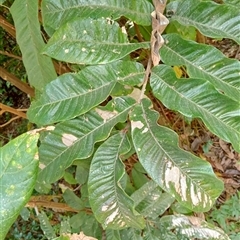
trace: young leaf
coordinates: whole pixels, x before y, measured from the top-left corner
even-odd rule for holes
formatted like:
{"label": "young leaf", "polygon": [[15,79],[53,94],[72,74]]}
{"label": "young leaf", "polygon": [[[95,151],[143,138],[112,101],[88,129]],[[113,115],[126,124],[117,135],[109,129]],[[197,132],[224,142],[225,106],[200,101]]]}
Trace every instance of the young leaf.
{"label": "young leaf", "polygon": [[156,67],[152,70],[151,81],[150,83],[153,90],[154,95],[163,102],[164,105],[170,109],[178,111],[187,117],[196,118],[201,118],[209,130],[229,143],[230,141],[235,149],[240,152],[240,118],[239,103],[221,94],[208,82],[202,79],[178,79],[171,67],[162,65]]}
{"label": "young leaf", "polygon": [[146,0],[120,0],[116,1],[110,0],[71,0],[65,1],[57,0],[42,0],[42,10],[44,27],[48,34],[52,35],[55,30],[65,23],[75,18],[86,18],[90,17],[95,19],[104,17],[105,18],[110,17],[108,18],[116,19],[124,16],[135,22],[140,25],[146,26],[151,25],[151,21],[150,14],[153,10],[153,6]]}
{"label": "young leaf", "polygon": [[56,235],[53,228],[50,223],[48,218],[45,212],[42,211],[42,212],[38,214],[38,218],[40,223],[41,228],[44,234],[47,238],[48,239],[52,239],[56,238]]}
{"label": "young leaf", "polygon": [[185,65],[189,76],[195,78],[201,78],[209,81],[218,89],[229,97],[236,101],[240,101],[240,80],[239,76],[240,62],[236,60],[225,57],[220,51],[215,48],[211,46],[196,43],[192,41],[188,41],[183,39],[176,34],[169,34],[164,36],[165,41],[165,45],[161,48],[160,52],[162,60],[165,64],[177,66]]}
{"label": "young leaf", "polygon": [[44,45],[45,45],[41,35],[40,27],[38,19],[38,1],[26,0],[15,0],[13,4],[10,9],[15,24],[16,30],[16,37],[22,53],[23,61],[25,67],[27,72],[30,83],[33,86],[38,90],[42,91],[43,87],[52,80],[56,78],[57,76],[51,60],[49,57],[41,55],[40,53]]}
{"label": "young leaf", "polygon": [[129,97],[123,97],[121,98],[116,98],[110,102],[107,106],[94,109],[87,113],[79,117],[56,125],[56,128],[45,137],[39,149],[40,163],[41,163],[40,167],[41,169],[38,177],[38,181],[46,183],[51,183],[56,181],[62,177],[65,169],[71,165],[76,158],[83,159],[89,157],[92,153],[94,148],[94,144],[107,138],[112,129],[117,123],[126,121],[129,112],[135,104],[135,101]]}
{"label": "young leaf", "polygon": [[132,194],[131,197],[133,199],[136,206],[136,210],[140,213],[145,217],[148,217],[152,219],[156,219],[157,217],[161,215],[168,209],[175,199],[171,195],[167,193],[163,193],[162,189],[154,182],[150,181],[144,185],[139,189]]}
{"label": "young leaf", "polygon": [[80,210],[84,209],[84,204],[82,200],[83,199],[81,199],[74,194],[74,192],[69,189],[66,189],[63,194],[64,201],[66,202],[68,206],[72,207],[73,209]]}
{"label": "young leaf", "polygon": [[139,105],[136,105],[130,115],[133,142],[140,162],[147,172],[150,177],[162,188],[171,194],[186,207],[195,211],[208,211],[211,207],[216,199],[223,190],[223,183],[217,179],[213,172],[210,164],[195,156],[179,148],[178,143],[177,134],[168,128],[157,125],[158,113],[149,109],[151,102],[147,99],[143,99]]}
{"label": "young leaf", "polygon": [[239,32],[240,18],[239,9],[230,5],[221,4],[217,4],[211,1],[187,0],[181,0],[179,1],[174,1],[168,5],[167,10],[174,12],[173,16],[171,17],[171,21],[175,20],[182,24],[186,26],[193,26],[199,30],[203,35],[213,38],[229,38],[235,41],[240,44],[240,30]]}
{"label": "young leaf", "polygon": [[117,230],[128,227],[140,228],[144,228],[144,220],[134,209],[134,202],[125,192],[122,188],[120,182],[124,174],[124,166],[120,158],[121,154],[125,154],[132,148],[126,135],[121,132],[112,136],[101,145],[96,152],[91,163],[88,185],[89,193],[89,200],[96,219],[102,224],[104,228],[116,229]]}
{"label": "young leaf", "polygon": [[40,125],[50,124],[56,122],[65,121],[75,117],[88,111],[102,102],[108,97],[116,83],[118,81],[122,84],[135,83],[142,80],[143,74],[143,67],[138,63],[126,61],[119,61],[108,65],[92,66],[84,68],[83,70],[76,74],[72,73],[66,74],[59,77],[47,85],[42,96],[37,101],[33,102],[28,112],[28,117],[30,121]]}
{"label": "young leaf", "polygon": [[178,237],[181,236],[182,238],[180,239],[193,239],[191,238],[197,239],[195,238],[202,240],[208,239],[217,240],[230,240],[228,236],[224,233],[222,229],[219,228],[204,221],[203,219],[192,216],[176,215],[171,215],[167,216],[161,217],[160,224],[162,228],[166,228],[173,232],[177,233]]}
{"label": "young leaf", "polygon": [[24,206],[30,198],[36,179],[37,175],[38,163],[37,148],[38,134],[33,134],[28,132],[14,139],[6,145],[0,148],[0,212],[0,239],[4,239],[9,229],[16,219]]}
{"label": "young leaf", "polygon": [[121,29],[117,23],[106,19],[100,19],[94,20],[89,18],[87,19],[76,19],[70,22],[68,22],[57,30],[51,38],[44,49],[44,53],[53,58],[58,60],[72,63],[93,65],[96,64],[104,64],[116,61],[122,58],[133,51],[140,48],[149,48],[149,42],[135,43],[129,43],[127,36]]}

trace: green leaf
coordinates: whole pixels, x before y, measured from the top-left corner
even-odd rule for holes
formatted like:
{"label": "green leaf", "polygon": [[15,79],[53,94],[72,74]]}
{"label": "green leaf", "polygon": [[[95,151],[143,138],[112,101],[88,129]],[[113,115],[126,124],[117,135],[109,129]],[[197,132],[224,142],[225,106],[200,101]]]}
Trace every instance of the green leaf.
{"label": "green leaf", "polygon": [[224,3],[227,4],[231,5],[235,7],[238,7],[239,10],[240,6],[240,1],[238,0],[223,0]]}
{"label": "green leaf", "polygon": [[120,234],[120,232],[118,230],[106,229],[106,239],[109,240],[122,240]]}
{"label": "green leaf", "polygon": [[76,19],[67,23],[58,29],[51,38],[44,49],[44,53],[53,58],[58,60],[72,63],[93,65],[96,64],[106,64],[121,59],[128,54],[137,49],[142,48],[149,48],[149,42],[135,43],[129,43],[127,36],[121,29],[117,23],[106,19],[102,19],[94,20],[89,18],[87,19]]}
{"label": "green leaf", "polygon": [[13,4],[10,9],[15,25],[16,29],[16,38],[21,50],[24,66],[25,66],[30,84],[38,90],[42,91],[43,87],[52,80],[57,77],[53,64],[50,58],[46,56],[41,55],[40,53],[45,44],[42,38],[40,29],[40,25],[38,21],[38,1],[26,0],[15,0]]}
{"label": "green leaf", "polygon": [[120,98],[116,98],[110,102],[107,106],[94,109],[87,113],[79,117],[56,125],[55,129],[48,134],[44,139],[39,149],[40,163],[40,170],[38,178],[38,182],[50,183],[55,182],[63,176],[64,170],[70,166],[75,159],[84,159],[92,155],[95,142],[100,142],[108,137],[112,129],[117,123],[126,121],[129,112],[135,104],[135,101],[129,97],[124,97]]}
{"label": "green leaf", "polygon": [[[144,230],[142,235],[144,240],[155,240],[164,239],[166,238],[162,238],[161,234],[161,230],[157,228],[156,227],[154,223],[152,222],[147,222],[146,227]],[[168,237],[167,240],[169,240]]]}
{"label": "green leaf", "polygon": [[139,189],[132,194],[131,197],[133,199],[136,206],[136,210],[140,213],[145,217],[150,217],[151,219],[155,219],[159,217],[161,215],[168,209],[175,199],[171,195],[167,193],[163,193],[161,188],[154,182],[150,181],[144,185]]}
{"label": "green leaf", "polygon": [[141,231],[137,229],[133,228],[126,228],[128,229],[124,229],[120,231],[121,239],[121,240],[125,239],[128,240],[126,239],[137,240],[143,240],[143,238],[141,236]]}
{"label": "green leaf", "polygon": [[138,189],[143,186],[147,181],[148,183],[148,179],[146,175],[145,177],[145,174],[142,173],[137,171],[134,167],[131,172],[132,179],[133,185],[136,189]]}
{"label": "green leaf", "polygon": [[63,194],[64,201],[66,202],[68,206],[72,207],[73,209],[80,210],[84,209],[84,204],[82,200],[74,194],[74,192],[69,189],[66,189]]}
{"label": "green leaf", "polygon": [[79,160],[76,165],[77,165],[76,171],[75,178],[78,184],[82,185],[86,183],[87,182],[90,166],[90,161],[89,159],[85,159],[83,160]]}
{"label": "green leaf", "polygon": [[48,34],[52,35],[55,30],[65,23],[79,17],[84,18],[90,17],[95,19],[104,17],[105,18],[110,17],[108,18],[116,19],[124,16],[137,23],[141,25],[151,25],[151,21],[150,14],[153,10],[153,6],[148,1],[144,0],[120,0],[116,1],[110,0],[94,0],[90,1],[86,0],[71,0],[65,1],[57,0],[42,0],[42,10],[44,27]]}
{"label": "green leaf", "polygon": [[23,208],[30,198],[36,180],[38,165],[37,144],[38,138],[38,134],[29,132],[18,137],[11,141],[0,149],[0,217],[0,239],[4,239],[9,229],[16,219],[20,213]]}
{"label": "green leaf", "polygon": [[180,0],[169,4],[167,7],[167,11],[173,11],[174,13],[170,20],[174,21],[175,20],[182,24],[186,26],[193,26],[199,30],[203,35],[213,38],[229,38],[235,41],[240,44],[240,30],[239,32],[240,18],[239,9],[230,5],[221,4],[217,4],[212,1],[186,0]]}
{"label": "green leaf", "polygon": [[120,183],[121,180],[125,173],[124,166],[120,158],[121,155],[126,153],[132,148],[126,135],[121,132],[112,136],[101,145],[96,152],[91,163],[88,184],[90,205],[97,220],[102,224],[104,228],[116,229],[117,230],[128,227],[140,228],[144,228],[144,220],[134,209],[134,202],[124,191]]}
{"label": "green leaf", "polygon": [[50,124],[55,122],[64,121],[75,117],[88,111],[102,102],[108,97],[116,83],[119,82],[123,85],[126,81],[126,84],[142,80],[144,74],[144,70],[142,64],[126,61],[120,61],[111,64],[87,67],[78,73],[76,74],[72,73],[63,75],[59,77],[55,80],[48,84],[41,97],[37,101],[33,102],[28,112],[28,117],[30,121],[40,125]]}
{"label": "green leaf", "polygon": [[[192,26],[185,26],[180,24],[179,22],[175,21],[171,21],[168,25],[165,31],[167,34],[176,33],[183,37],[184,39],[191,40],[195,41],[196,39],[196,29]],[[166,45],[166,42],[165,43]]]}
{"label": "green leaf", "polygon": [[180,66],[185,65],[189,76],[195,78],[201,78],[206,80],[210,82],[218,89],[229,97],[236,101],[240,101],[240,83],[239,76],[240,62],[236,60],[225,57],[220,51],[215,48],[211,46],[200,44],[190,41],[185,40],[180,37],[176,34],[169,34],[164,36],[165,40],[165,45],[161,48],[160,52],[162,60],[165,64],[172,66]]}
{"label": "green leaf", "polygon": [[230,141],[235,149],[240,152],[240,114],[239,103],[221,94],[208,82],[202,79],[178,79],[171,67],[162,65],[156,67],[152,70],[151,81],[151,85],[154,95],[163,102],[164,105],[168,108],[179,112],[188,117],[195,118],[201,118],[209,130],[229,143]]}
{"label": "green leaf", "polygon": [[53,228],[50,223],[48,218],[45,212],[43,210],[42,212],[38,214],[38,218],[40,223],[41,228],[44,234],[47,239],[51,239],[56,238],[56,235]]}
{"label": "green leaf", "polygon": [[212,206],[217,197],[219,196],[223,189],[223,183],[217,179],[209,163],[179,148],[177,134],[168,128],[157,125],[157,120],[159,116],[157,112],[149,109],[151,105],[151,101],[147,99],[143,99],[139,105],[135,106],[130,115],[132,130],[132,135],[133,141],[139,160],[151,178],[162,188],[172,195],[186,207],[195,211],[208,211]]}
{"label": "green leaf", "polygon": [[210,239],[215,240],[213,239],[220,240],[230,240],[228,236],[225,234],[223,230],[219,228],[204,221],[203,219],[191,216],[177,215],[168,215],[170,216],[165,216],[161,218],[161,224],[162,228],[166,228],[170,231],[174,232],[183,239],[189,239],[196,238],[201,240]]}

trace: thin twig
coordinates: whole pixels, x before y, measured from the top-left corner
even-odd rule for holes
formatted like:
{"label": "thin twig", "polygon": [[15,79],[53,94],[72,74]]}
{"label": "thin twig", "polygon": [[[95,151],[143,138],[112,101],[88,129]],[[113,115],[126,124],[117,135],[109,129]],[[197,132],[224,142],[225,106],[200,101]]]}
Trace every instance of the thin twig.
{"label": "thin twig", "polygon": [[144,39],[143,39],[139,29],[138,25],[134,23],[134,28],[137,35],[138,39],[140,42],[144,42]]}
{"label": "thin twig", "polygon": [[146,88],[148,81],[151,70],[152,65],[152,61],[151,57],[149,57],[147,67],[145,73],[143,84],[141,91],[140,98],[139,96],[138,103],[140,103],[144,96],[144,94],[146,90]]}
{"label": "thin twig", "polygon": [[29,84],[23,82],[18,78],[14,75],[9,72],[5,69],[1,67],[0,68],[0,77],[6,81],[8,81],[9,82],[22,91],[32,97],[34,96],[34,89],[28,85]]}
{"label": "thin twig", "polygon": [[1,51],[0,49],[0,54],[13,58],[20,60],[22,60],[22,57],[11,54],[5,51]]}
{"label": "thin twig", "polygon": [[0,102],[0,106],[1,112],[2,112],[6,111],[14,114],[20,117],[27,119],[26,113],[23,112],[8,106],[1,103]]}
{"label": "thin twig", "polygon": [[0,124],[0,128],[2,128],[6,126],[15,120],[22,117],[18,116],[17,116],[10,119],[10,120],[5,123],[1,125]]}

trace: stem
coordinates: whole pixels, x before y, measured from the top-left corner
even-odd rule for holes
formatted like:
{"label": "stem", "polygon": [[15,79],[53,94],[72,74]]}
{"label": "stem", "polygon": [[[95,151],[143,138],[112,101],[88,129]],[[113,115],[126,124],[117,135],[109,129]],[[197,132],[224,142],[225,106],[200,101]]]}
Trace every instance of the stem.
{"label": "stem", "polygon": [[143,84],[141,91],[140,98],[139,96],[138,103],[140,103],[144,96],[144,94],[146,90],[146,88],[148,81],[151,70],[152,65],[152,61],[151,57],[149,57],[147,67],[145,73]]}

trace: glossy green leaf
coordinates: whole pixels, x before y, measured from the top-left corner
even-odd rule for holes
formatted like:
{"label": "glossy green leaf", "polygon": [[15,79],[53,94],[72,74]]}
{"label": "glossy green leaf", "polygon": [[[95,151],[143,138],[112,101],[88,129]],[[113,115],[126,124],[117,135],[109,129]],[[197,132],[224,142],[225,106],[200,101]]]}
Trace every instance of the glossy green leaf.
{"label": "glossy green leaf", "polygon": [[150,181],[144,185],[139,189],[132,194],[131,197],[133,199],[136,206],[136,210],[140,213],[145,217],[150,217],[148,218],[154,219],[158,218],[158,216],[162,215],[171,205],[175,199],[171,195],[167,193],[163,193],[162,189],[154,182]]}
{"label": "glossy green leaf", "polygon": [[139,105],[135,106],[130,115],[132,130],[132,135],[133,141],[139,160],[151,178],[162,188],[172,195],[186,207],[195,211],[208,211],[212,206],[217,197],[219,196],[223,189],[223,183],[217,179],[209,163],[181,149],[178,145],[178,138],[176,133],[165,127],[158,125],[157,122],[159,116],[158,113],[150,109],[151,101],[147,99],[143,99]]}
{"label": "glossy green leaf", "polygon": [[160,219],[162,228],[166,228],[170,231],[175,232],[176,235],[182,239],[193,239],[191,238],[202,240],[208,239],[215,240],[213,239],[220,240],[230,240],[230,238],[225,234],[223,230],[219,228],[204,221],[203,219],[192,216],[176,215],[168,215],[170,216],[165,216]]}
{"label": "glossy green leaf", "polygon": [[137,23],[141,25],[151,25],[151,19],[150,14],[153,10],[153,6],[149,2],[145,0],[106,0],[70,0],[66,1],[62,0],[42,0],[42,10],[44,27],[48,34],[52,35],[55,30],[65,23],[75,18],[86,18],[90,17],[95,19],[104,17],[105,18],[109,18],[116,19],[124,16]]}
{"label": "glossy green leaf", "polygon": [[144,240],[157,240],[162,239],[171,240],[168,238],[162,238],[162,230],[158,229],[155,224],[155,222],[149,221],[148,223],[147,221],[146,227],[143,231],[142,235]]}
{"label": "glossy green leaf", "polygon": [[141,235],[141,231],[137,229],[133,228],[128,228],[120,231],[121,239],[121,240],[125,239],[128,240],[126,239],[137,240],[143,240],[142,236]]}
{"label": "glossy green leaf", "polygon": [[122,240],[120,234],[119,230],[106,229],[106,240]]}
{"label": "glossy green leaf", "polygon": [[96,66],[85,67],[83,70],[76,74],[72,73],[66,74],[59,77],[47,85],[42,96],[37,101],[33,102],[28,112],[28,117],[30,121],[41,125],[50,124],[56,122],[65,121],[75,117],[88,111],[102,102],[108,97],[116,83],[126,84],[143,80],[144,70],[141,64],[128,61],[111,63],[111,64]]}
{"label": "glossy green leaf", "polygon": [[224,0],[222,1],[226,4],[229,4],[233,6],[238,8],[239,10],[240,6],[240,1],[238,0]]}
{"label": "glossy green leaf", "polygon": [[125,192],[122,187],[120,182],[123,177],[125,172],[124,165],[121,160],[121,155],[127,153],[131,148],[130,142],[124,133],[121,132],[112,136],[101,145],[96,152],[91,163],[88,184],[90,205],[97,220],[101,223],[104,228],[116,229],[117,230],[128,227],[140,228],[144,228],[144,220],[134,209],[134,202]]}
{"label": "glossy green leaf", "polygon": [[202,79],[178,79],[171,67],[161,65],[153,69],[151,77],[151,85],[154,95],[163,102],[163,103],[167,108],[178,111],[187,117],[196,118],[201,118],[209,130],[224,140],[231,143],[236,150],[240,152],[240,110],[239,103],[218,92],[210,83]]}
{"label": "glossy green leaf", "polygon": [[94,144],[107,138],[109,135],[112,129],[117,123],[126,121],[128,113],[135,104],[135,101],[129,97],[123,97],[121,98],[116,98],[110,102],[107,106],[94,109],[87,113],[74,119],[61,123],[56,125],[55,129],[48,134],[43,140],[39,149],[40,165],[41,170],[39,171],[38,181],[46,183],[51,183],[56,181],[62,177],[65,169],[71,165],[75,159],[84,159],[90,156],[93,152]]}
{"label": "glossy green leaf", "polygon": [[128,37],[122,30],[116,22],[112,22],[107,19],[102,19],[94,20],[89,18],[87,19],[76,19],[64,25],[57,30],[48,42],[43,52],[49,56],[58,60],[72,63],[92,65],[97,64],[106,64],[121,59],[128,54],[137,49],[142,48],[149,48],[149,42],[135,43],[129,43]]}
{"label": "glossy green leaf", "polygon": [[38,134],[34,133],[28,132],[14,139],[6,145],[0,148],[0,212],[0,239],[4,239],[9,229],[16,219],[24,206],[30,198],[36,180],[38,165],[37,144],[38,138]]}
{"label": "glossy green leaf", "polygon": [[15,0],[10,10],[13,18],[16,29],[16,39],[22,53],[23,62],[27,72],[29,83],[38,90],[42,91],[43,87],[52,80],[57,77],[53,64],[50,58],[46,56],[40,54],[42,49],[45,45],[41,35],[40,26],[38,19],[38,1],[26,0]]}
{"label": "glossy green leaf", "polygon": [[180,23],[187,26],[193,26],[199,30],[203,35],[213,38],[229,38],[235,41],[240,44],[240,30],[239,32],[240,18],[239,9],[230,5],[221,4],[217,4],[212,1],[186,0],[180,0],[169,4],[166,10],[174,12],[173,16],[171,18],[172,21],[176,20]]}
{"label": "glossy green leaf", "polygon": [[160,52],[162,60],[165,64],[177,66],[181,66],[185,65],[189,76],[195,78],[201,78],[206,80],[210,82],[218,89],[229,97],[236,101],[240,101],[240,62],[236,60],[225,57],[220,51],[215,48],[211,46],[195,43],[197,42],[188,41],[183,39],[176,34],[169,34],[165,36],[165,45],[161,48]]}

